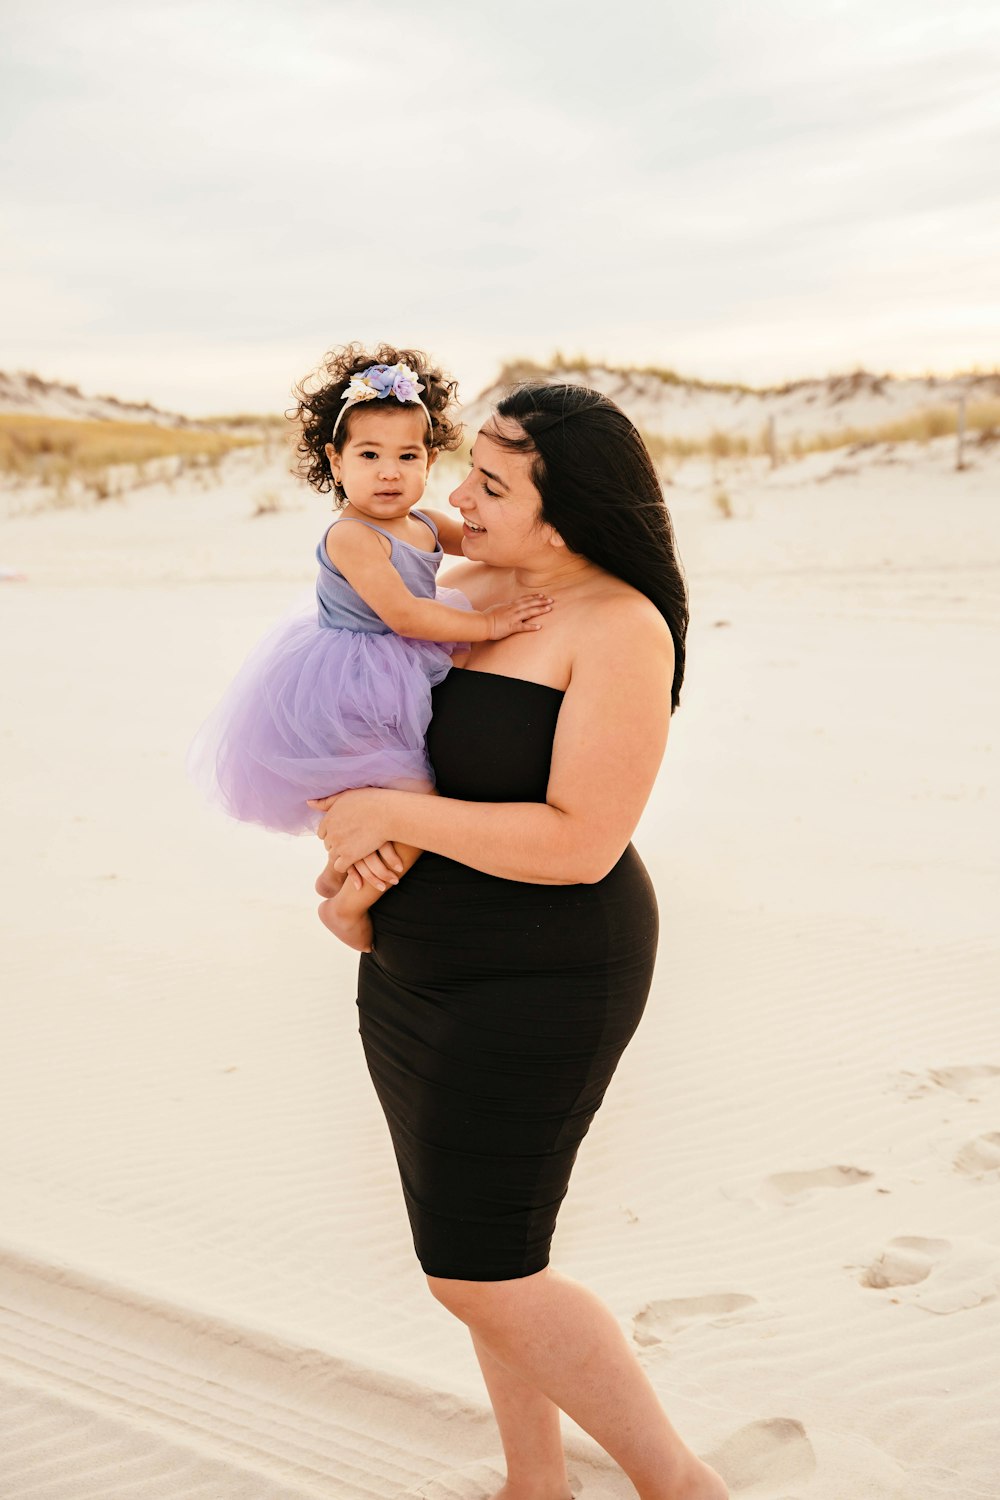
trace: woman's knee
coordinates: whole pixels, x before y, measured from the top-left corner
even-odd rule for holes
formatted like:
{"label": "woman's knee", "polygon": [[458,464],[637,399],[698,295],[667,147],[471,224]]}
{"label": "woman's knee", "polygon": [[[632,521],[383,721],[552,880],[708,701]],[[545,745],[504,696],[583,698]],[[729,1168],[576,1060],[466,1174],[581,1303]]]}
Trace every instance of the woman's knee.
{"label": "woman's knee", "polygon": [[455,1316],[472,1326],[485,1326],[519,1316],[546,1276],[545,1270],[527,1277],[503,1281],[473,1281],[443,1278],[427,1275],[428,1286],[433,1296]]}
{"label": "woman's knee", "polygon": [[491,1288],[496,1284],[438,1277],[427,1274],[427,1282],[432,1295],[455,1316],[466,1322],[473,1322],[491,1302]]}

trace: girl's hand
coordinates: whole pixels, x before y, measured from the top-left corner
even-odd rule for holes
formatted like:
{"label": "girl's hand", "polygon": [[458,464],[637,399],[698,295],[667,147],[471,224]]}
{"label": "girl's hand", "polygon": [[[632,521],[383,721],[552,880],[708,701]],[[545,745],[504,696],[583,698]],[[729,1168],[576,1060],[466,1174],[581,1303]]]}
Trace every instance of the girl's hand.
{"label": "girl's hand", "polygon": [[324,812],[317,831],[334,863],[334,868],[345,872],[357,865],[362,877],[385,890],[385,880],[392,884],[403,868],[388,838],[385,822],[387,797],[393,795],[378,787],[347,791],[327,798],[310,800],[309,805]]}
{"label": "girl's hand", "polygon": [[540,593],[533,593],[493,606],[482,611],[490,623],[490,640],[498,640],[517,633],[542,629],[542,622],[535,617],[551,611],[554,602],[551,597]]}

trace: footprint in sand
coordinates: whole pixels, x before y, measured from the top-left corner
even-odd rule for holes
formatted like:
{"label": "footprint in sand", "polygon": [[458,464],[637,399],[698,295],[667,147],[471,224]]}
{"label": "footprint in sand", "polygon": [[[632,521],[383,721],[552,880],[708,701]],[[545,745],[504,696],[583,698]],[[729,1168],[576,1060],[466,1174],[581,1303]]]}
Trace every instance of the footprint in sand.
{"label": "footprint in sand", "polygon": [[892,1239],[859,1278],[861,1285],[877,1289],[914,1285],[929,1277],[936,1265],[951,1249],[951,1242],[946,1239],[937,1239],[914,1236],[903,1236]]}
{"label": "footprint in sand", "polygon": [[[484,1500],[496,1494],[506,1480],[502,1464],[489,1461],[479,1461],[463,1467],[446,1471],[396,1495],[395,1500]],[[625,1500],[635,1492],[624,1476],[584,1464],[570,1464],[568,1472],[573,1495],[580,1500]]]}
{"label": "footprint in sand", "polygon": [[957,1153],[954,1163],[956,1170],[978,1179],[995,1178],[1000,1172],[1000,1132],[991,1132],[982,1135],[967,1143]]}
{"label": "footprint in sand", "polygon": [[487,1462],[478,1462],[464,1467],[444,1472],[398,1494],[395,1500],[482,1500],[488,1496],[494,1495],[504,1482],[503,1467]]}
{"label": "footprint in sand", "polygon": [[915,1305],[928,1312],[945,1315],[967,1310],[995,1300],[1000,1290],[1000,1258],[993,1246],[972,1238],[956,1240],[901,1235],[889,1241],[886,1246],[864,1270],[858,1279],[862,1286],[878,1290],[894,1290],[897,1294],[891,1300]]}
{"label": "footprint in sand", "polygon": [[939,1090],[944,1090],[973,1102],[978,1102],[981,1091],[1000,1081],[1000,1065],[963,1065],[931,1069],[921,1073],[904,1072],[898,1075],[901,1086],[907,1089],[909,1098],[918,1098]]}
{"label": "footprint in sand", "polygon": [[668,1337],[695,1323],[708,1323],[714,1326],[725,1326],[736,1320],[733,1316],[756,1304],[756,1299],[749,1295],[733,1293],[719,1293],[655,1301],[642,1308],[633,1318],[633,1336],[637,1344],[646,1347],[662,1343]]}
{"label": "footprint in sand", "polygon": [[781,1494],[775,1487],[808,1480],[816,1468],[816,1455],[802,1423],[790,1418],[773,1418],[750,1423],[727,1438],[711,1453],[704,1455],[705,1461],[718,1471],[734,1494],[753,1488],[758,1495],[764,1493],[757,1487],[768,1484],[771,1494]]}
{"label": "footprint in sand", "polygon": [[869,1180],[873,1177],[872,1172],[848,1165],[836,1165],[816,1169],[776,1173],[765,1179],[764,1185],[768,1196],[782,1200],[794,1199],[814,1189],[837,1189],[851,1187]]}

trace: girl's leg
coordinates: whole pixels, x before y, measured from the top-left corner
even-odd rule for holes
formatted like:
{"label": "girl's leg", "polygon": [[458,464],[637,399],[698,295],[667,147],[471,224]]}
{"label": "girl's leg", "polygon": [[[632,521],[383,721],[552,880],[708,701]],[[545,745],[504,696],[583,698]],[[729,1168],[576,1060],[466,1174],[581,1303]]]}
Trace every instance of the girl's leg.
{"label": "girl's leg", "polygon": [[338,893],[346,878],[346,874],[335,870],[333,859],[329,858],[326,866],[315,882],[315,888],[318,894],[327,898],[333,897]]}
{"label": "girl's leg", "polygon": [[471,1328],[472,1339],[499,1429],[506,1461],[507,1482],[492,1500],[571,1500],[563,1449],[559,1408],[535,1386],[527,1383],[497,1360]]}
{"label": "girl's leg", "polygon": [[688,1449],[672,1426],[613,1315],[588,1289],[548,1269],[531,1276],[504,1282],[474,1282],[427,1277],[433,1294],[469,1327],[494,1360],[518,1378],[523,1386],[534,1386],[589,1433],[625,1471],[643,1500],[726,1500],[727,1490],[720,1476]]}
{"label": "girl's leg", "polygon": [[[319,906],[318,915],[325,926],[344,943],[358,951],[366,952],[372,950],[373,932],[368,912],[384,892],[367,883],[358,891],[352,878],[333,869],[332,858],[316,882],[317,892],[327,898]],[[396,845],[403,868],[398,878],[409,871],[422,851],[411,846]],[[433,787],[421,781],[398,782],[399,789],[433,795]]]}
{"label": "girl's leg", "polygon": [[[324,925],[345,944],[358,951],[366,952],[371,950],[373,938],[372,924],[368,912],[383,893],[366,882],[359,892],[351,879],[345,878],[336,894],[320,903],[318,914]],[[403,866],[399,879],[413,866],[422,851],[414,847],[396,844],[396,849]]]}

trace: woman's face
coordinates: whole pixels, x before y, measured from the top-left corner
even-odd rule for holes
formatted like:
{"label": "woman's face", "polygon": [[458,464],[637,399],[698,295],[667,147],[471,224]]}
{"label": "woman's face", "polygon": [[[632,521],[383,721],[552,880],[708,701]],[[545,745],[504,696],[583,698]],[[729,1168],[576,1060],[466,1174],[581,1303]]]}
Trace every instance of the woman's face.
{"label": "woman's face", "polygon": [[464,519],[463,552],[467,558],[498,567],[528,567],[552,560],[552,549],[563,545],[552,527],[540,520],[541,497],[530,476],[534,454],[510,451],[493,440],[491,432],[518,439],[525,434],[516,421],[493,416],[479,432],[472,447],[470,475],[448,497]]}

